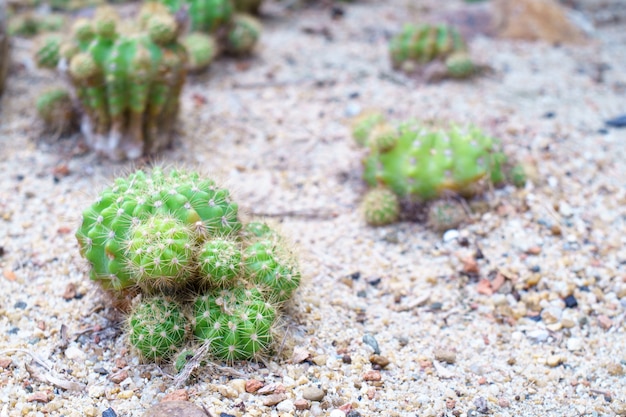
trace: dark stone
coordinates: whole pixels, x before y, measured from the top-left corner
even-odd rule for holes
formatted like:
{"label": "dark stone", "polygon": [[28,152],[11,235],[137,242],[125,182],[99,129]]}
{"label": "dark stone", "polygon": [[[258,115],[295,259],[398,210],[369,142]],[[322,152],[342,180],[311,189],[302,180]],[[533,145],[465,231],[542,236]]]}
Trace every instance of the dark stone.
{"label": "dark stone", "polygon": [[109,408],[102,412],[102,417],[117,417],[117,415],[115,411],[110,407]]}
{"label": "dark stone", "polygon": [[359,280],[361,276],[361,274],[358,270],[357,272],[352,273],[350,276],[351,279],[354,280]]}
{"label": "dark stone", "polygon": [[27,303],[23,301],[19,301],[14,304],[14,308],[18,309],[22,309],[22,310],[26,308],[27,307]]}
{"label": "dark stone", "polygon": [[365,334],[362,339],[362,341],[373,349],[375,354],[380,354],[381,352],[377,341],[373,335],[369,334]]}
{"label": "dark stone", "polygon": [[554,118],[556,115],[556,113],[552,111],[548,111],[550,112],[546,112],[543,116],[543,118],[550,119]]}
{"label": "dark stone", "polygon": [[374,279],[373,279],[368,282],[371,285],[375,287],[379,285],[382,279],[379,277]]}
{"label": "dark stone", "polygon": [[536,265],[531,267],[531,272],[536,273],[540,272],[541,270],[540,266]]}
{"label": "dark stone", "polygon": [[574,295],[570,295],[566,297],[565,297],[564,301],[567,308],[574,308],[578,306],[577,300],[576,299]]}
{"label": "dark stone", "polygon": [[359,412],[355,410],[350,410],[346,415],[346,417],[360,417],[362,416]]}
{"label": "dark stone", "polygon": [[237,417],[235,416],[234,415],[223,412],[221,412],[220,415],[220,417]]}
{"label": "dark stone", "polygon": [[7,331],[8,334],[13,335],[17,334],[18,333],[20,329],[17,327],[13,327]]}
{"label": "dark stone", "polygon": [[605,120],[605,124],[610,127],[621,128],[622,128],[626,127],[626,115],[622,115],[606,121]]}
{"label": "dark stone", "polygon": [[529,319],[533,321],[537,322],[541,321],[541,316],[538,314],[533,316],[528,316]]}

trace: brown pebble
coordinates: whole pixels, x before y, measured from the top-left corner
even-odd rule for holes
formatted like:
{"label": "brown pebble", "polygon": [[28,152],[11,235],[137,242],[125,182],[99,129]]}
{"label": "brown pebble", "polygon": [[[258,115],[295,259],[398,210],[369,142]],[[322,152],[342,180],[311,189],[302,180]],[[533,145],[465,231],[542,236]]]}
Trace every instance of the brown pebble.
{"label": "brown pebble", "polygon": [[189,395],[186,389],[179,389],[171,392],[167,394],[162,398],[161,402],[176,401],[188,401],[189,399]]}
{"label": "brown pebble", "polygon": [[526,254],[531,255],[539,255],[541,252],[541,247],[537,246],[532,246],[526,250]]}
{"label": "brown pebble", "polygon": [[346,354],[342,356],[342,362],[346,364],[350,364],[352,363],[352,359],[350,355]]}
{"label": "brown pebble", "polygon": [[206,413],[199,407],[189,402],[183,401],[168,401],[166,402],[162,402],[146,410],[143,415],[145,417],[170,417],[174,416],[197,417],[206,417]]}
{"label": "brown pebble", "polygon": [[46,325],[44,321],[41,320],[37,322],[37,328],[38,328],[43,331],[46,329]]}
{"label": "brown pebble", "polygon": [[12,270],[6,269],[3,272],[3,276],[9,281],[16,281],[17,278],[15,273]]}
{"label": "brown pebble", "polygon": [[282,393],[278,394],[272,394],[267,396],[263,398],[263,405],[268,406],[272,406],[277,404],[283,401],[288,398],[286,394]]}
{"label": "brown pebble", "polygon": [[110,380],[115,383],[118,384],[127,379],[128,377],[128,373],[126,370],[122,370],[122,371],[116,373],[110,376]]}
{"label": "brown pebble", "polygon": [[310,401],[322,401],[326,393],[324,390],[315,386],[308,386],[310,387],[305,387],[303,390],[303,398]]}
{"label": "brown pebble", "polygon": [[49,396],[47,392],[39,391],[34,393],[27,397],[27,401],[30,402],[48,403],[50,400]]}
{"label": "brown pebble", "polygon": [[73,283],[69,283],[66,287],[62,297],[63,297],[64,300],[68,301],[75,298],[76,294],[77,294],[76,289],[76,285]]}
{"label": "brown pebble", "polygon": [[257,391],[257,394],[264,395],[272,394],[274,393],[278,394],[283,393],[286,391],[283,385],[279,383],[274,383],[264,386]]}
{"label": "brown pebble", "polygon": [[510,401],[504,398],[500,398],[499,400],[498,398],[498,405],[503,408],[508,408],[510,405]]}
{"label": "brown pebble", "polygon": [[292,355],[291,362],[294,364],[302,363],[303,362],[310,358],[311,355],[307,348],[298,346],[299,347],[295,347]]}
{"label": "brown pebble", "polygon": [[389,359],[385,357],[380,355],[375,354],[370,356],[370,362],[373,364],[380,366],[380,368],[385,368],[388,364],[389,366],[390,361]]}
{"label": "brown pebble", "polygon": [[608,316],[604,315],[600,315],[597,317],[598,323],[602,328],[606,330],[610,329],[613,325],[612,321]]}
{"label": "brown pebble", "polygon": [[461,259],[461,261],[463,265],[462,271],[467,274],[478,274],[479,272],[479,267],[476,261],[473,256],[469,256]]}
{"label": "brown pebble", "polygon": [[375,370],[370,370],[372,371],[368,371],[363,374],[363,380],[366,381],[381,381],[382,378],[380,372]]}
{"label": "brown pebble", "polygon": [[456,354],[453,350],[445,349],[438,349],[434,351],[434,356],[437,361],[444,362],[450,364],[454,364],[456,361]]}
{"label": "brown pebble", "polygon": [[245,386],[245,391],[249,393],[254,393],[258,391],[259,389],[263,387],[264,383],[258,380],[254,379],[251,379],[246,381]]}
{"label": "brown pebble", "polygon": [[369,400],[373,400],[375,398],[376,394],[376,389],[374,388],[369,388],[367,391],[366,396],[367,396]]}
{"label": "brown pebble", "polygon": [[446,399],[446,408],[451,410],[455,408],[456,404],[456,401],[453,399]]}
{"label": "brown pebble", "polygon": [[6,369],[10,367],[12,363],[12,359],[8,358],[0,358],[0,368],[3,368]]}
{"label": "brown pebble", "polygon": [[[115,360],[115,368],[120,369],[121,369],[127,366],[127,361],[123,358],[119,358]],[[122,354],[124,354],[123,352]]]}
{"label": "brown pebble", "polygon": [[308,410],[310,407],[310,402],[305,399],[299,399],[294,402],[295,409],[300,411],[304,410]]}

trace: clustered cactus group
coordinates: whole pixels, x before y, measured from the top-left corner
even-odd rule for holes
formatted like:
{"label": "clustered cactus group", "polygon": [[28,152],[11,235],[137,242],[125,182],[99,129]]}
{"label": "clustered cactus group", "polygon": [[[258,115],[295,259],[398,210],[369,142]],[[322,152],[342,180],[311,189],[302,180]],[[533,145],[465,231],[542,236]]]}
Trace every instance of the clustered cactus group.
{"label": "clustered cactus group", "polygon": [[78,102],[82,116],[80,124],[88,146],[98,152],[112,159],[134,159],[146,154],[152,154],[170,145],[173,138],[179,107],[179,97],[186,78],[187,53],[178,40],[179,27],[174,17],[164,8],[143,7],[135,25],[139,32],[124,31],[131,25],[123,23],[113,8],[103,7],[98,9],[92,20],[80,19],[75,22],[69,40],[57,36],[49,37],[37,52],[36,59],[40,66],[61,68],[71,85],[73,98]]}
{"label": "clustered cactus group", "polygon": [[[366,114],[356,121],[352,132],[356,141],[367,148],[368,153],[364,160],[364,179],[372,188],[364,198],[364,210],[367,222],[373,225],[386,225],[400,218],[402,202],[429,202],[443,196],[453,196],[468,197],[481,193],[487,184],[499,185],[508,181],[521,186],[526,180],[521,166],[511,166],[501,149],[498,141],[474,127],[462,128],[455,126],[448,129],[429,129],[416,123],[406,123],[394,126],[386,122],[381,114]],[[439,203],[432,205],[430,223],[447,225],[459,218],[458,207],[450,200],[445,204]]]}
{"label": "clustered cactus group", "polygon": [[240,56],[250,54],[256,45],[261,33],[261,26],[260,21],[248,14],[257,12],[261,2],[257,0],[159,0],[173,13],[179,13],[185,9],[189,18],[190,33],[182,41],[189,53],[190,59],[189,70],[200,70],[206,68],[219,53],[223,53]]}
{"label": "clustered cactus group", "polygon": [[90,278],[118,297],[141,292],[142,301],[133,308],[128,321],[130,345],[146,360],[159,361],[166,360],[185,350],[186,345],[193,341],[208,344],[208,350],[212,357],[230,361],[250,359],[267,352],[282,304],[289,300],[300,283],[301,277],[297,264],[283,238],[268,226],[261,222],[241,223],[237,204],[231,201],[229,191],[193,172],[155,168],[149,173],[138,171],[125,178],[117,178],[113,185],[103,191],[97,201],[84,211],[82,224],[76,234],[82,256],[90,262]]}
{"label": "clustered cactus group", "polygon": [[409,73],[420,73],[429,63],[436,63],[442,65],[442,77],[463,78],[474,74],[477,70],[469,55],[467,46],[461,35],[456,28],[445,25],[434,25],[424,24],[418,25],[406,24],[402,31],[392,38],[389,46],[392,65],[395,69],[399,69]]}

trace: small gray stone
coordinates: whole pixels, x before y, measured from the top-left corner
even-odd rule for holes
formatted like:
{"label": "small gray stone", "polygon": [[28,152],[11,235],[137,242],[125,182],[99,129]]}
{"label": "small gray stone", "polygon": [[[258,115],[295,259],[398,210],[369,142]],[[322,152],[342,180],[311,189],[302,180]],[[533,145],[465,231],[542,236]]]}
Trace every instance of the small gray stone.
{"label": "small gray stone", "polygon": [[365,334],[362,339],[362,341],[373,349],[375,354],[379,355],[381,352],[377,341],[373,335],[369,334]]}
{"label": "small gray stone", "polygon": [[174,416],[197,417],[206,417],[205,411],[192,403],[185,401],[166,401],[158,404],[145,411],[144,417],[170,417]]}
{"label": "small gray stone", "polygon": [[304,388],[303,393],[303,398],[308,400],[311,401],[316,401],[321,402],[325,395],[325,391],[323,389],[313,386],[308,387]]}

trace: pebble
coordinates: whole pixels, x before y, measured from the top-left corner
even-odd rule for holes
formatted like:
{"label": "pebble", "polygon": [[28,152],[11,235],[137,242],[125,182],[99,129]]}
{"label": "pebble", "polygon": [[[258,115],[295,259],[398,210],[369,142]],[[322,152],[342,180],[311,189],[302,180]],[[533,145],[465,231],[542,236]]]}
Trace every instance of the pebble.
{"label": "pebble", "polygon": [[109,408],[102,412],[102,417],[117,417],[117,415],[115,411],[110,407]]}
{"label": "pebble", "polygon": [[245,391],[249,393],[253,393],[257,392],[260,388],[262,388],[264,384],[260,381],[255,379],[250,379],[252,380],[247,380],[245,384]]}
{"label": "pebble", "polygon": [[563,358],[559,355],[552,355],[548,357],[546,361],[546,364],[551,367],[555,367],[563,363]]}
{"label": "pebble", "polygon": [[295,406],[293,401],[289,399],[287,399],[277,404],[276,409],[278,410],[276,411],[288,413],[291,412],[295,411]]}
{"label": "pebble", "polygon": [[573,338],[568,339],[566,345],[567,349],[570,351],[576,351],[581,350],[583,346],[583,342],[581,338],[575,337],[571,337]]}
{"label": "pebble", "polygon": [[174,416],[197,417],[206,417],[205,411],[190,402],[182,401],[170,401],[166,402],[162,402],[146,410],[143,416],[146,417],[170,417]]}
{"label": "pebble", "polygon": [[27,397],[27,401],[29,402],[48,403],[50,400],[48,393],[43,391],[38,391]]}
{"label": "pebble", "polygon": [[599,315],[597,318],[600,327],[606,330],[610,329],[612,327],[613,323],[611,319],[605,315]]}
{"label": "pebble", "polygon": [[610,376],[620,376],[624,375],[624,370],[621,364],[617,363],[612,363],[607,366],[607,370]]}
{"label": "pebble", "polygon": [[390,361],[389,359],[385,357],[380,355],[375,354],[371,356],[370,357],[370,362],[380,367],[380,368],[384,368],[389,365]]}
{"label": "pebble", "polygon": [[377,341],[373,335],[369,334],[365,334],[362,339],[363,343],[367,344],[369,346],[374,350],[374,354],[379,355],[380,355],[381,352]]}
{"label": "pebble", "polygon": [[189,396],[188,392],[184,389],[179,389],[171,392],[167,394],[163,397],[161,401],[163,402],[172,401],[187,401],[189,400]]}
{"label": "pebble", "polygon": [[454,364],[456,361],[456,354],[454,351],[446,349],[438,349],[434,351],[434,356],[436,360],[450,364]]}
{"label": "pebble", "polygon": [[567,308],[574,308],[578,306],[578,303],[574,295],[570,295],[566,297],[565,297],[564,301]]}
{"label": "pebble", "polygon": [[311,406],[311,404],[305,399],[299,399],[294,402],[295,409],[300,411],[309,409]]}
{"label": "pebble", "polygon": [[263,405],[268,406],[273,406],[287,399],[287,395],[283,393],[279,393],[281,394],[272,394],[267,396],[263,398]]}
{"label": "pebble", "polygon": [[534,330],[526,333],[527,337],[535,342],[540,343],[544,342],[547,340],[549,336],[549,332],[545,330],[539,329],[538,330]]}
{"label": "pebble", "polygon": [[328,360],[328,355],[325,355],[321,354],[323,355],[318,355],[312,358],[312,362],[319,366],[325,366]]}
{"label": "pebble", "polygon": [[366,372],[363,374],[363,380],[372,382],[381,381],[382,378],[380,372],[375,370],[371,370]]}
{"label": "pebble", "polygon": [[65,357],[68,359],[77,361],[81,361],[85,359],[85,353],[81,350],[75,346],[69,346],[65,351]]}
{"label": "pebble", "polygon": [[449,242],[453,240],[456,240],[459,236],[459,231],[455,229],[451,229],[449,230],[448,230],[444,233],[442,238],[443,242]]}
{"label": "pebble", "polygon": [[346,415],[346,417],[362,417],[361,413],[355,410],[350,410]]}
{"label": "pebble", "polygon": [[334,411],[333,409],[329,415],[329,417],[346,417],[346,415],[342,410],[336,409]]}
{"label": "pebble", "polygon": [[303,390],[302,395],[304,399],[311,401],[322,401],[326,393],[323,389],[316,387],[313,386],[309,387],[305,387]]}

